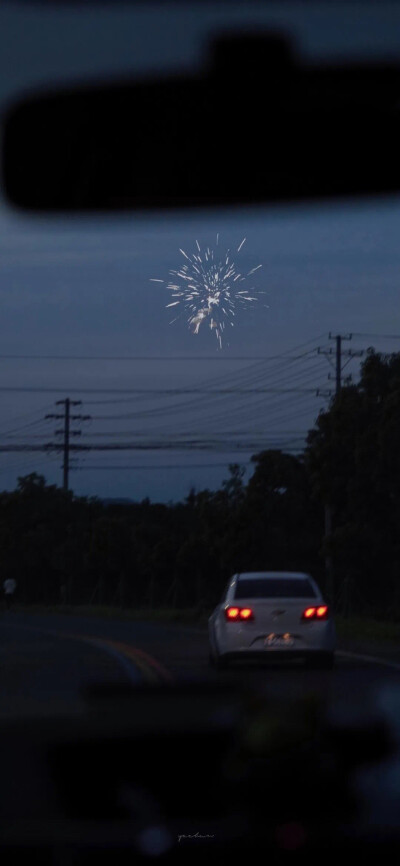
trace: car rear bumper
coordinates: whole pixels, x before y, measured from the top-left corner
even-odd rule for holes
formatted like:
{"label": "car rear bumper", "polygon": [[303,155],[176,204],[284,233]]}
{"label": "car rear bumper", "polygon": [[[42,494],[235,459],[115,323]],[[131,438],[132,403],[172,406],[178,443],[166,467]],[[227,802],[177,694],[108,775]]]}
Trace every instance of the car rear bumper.
{"label": "car rear bumper", "polygon": [[325,650],[317,649],[313,650],[305,649],[281,649],[273,650],[267,649],[263,651],[257,650],[249,650],[233,651],[220,654],[218,658],[223,662],[253,662],[269,664],[276,662],[292,661],[299,660],[304,661],[316,659],[334,655],[334,650]]}
{"label": "car rear bumper", "polygon": [[[297,627],[290,635],[291,639],[285,647],[280,640],[278,645],[266,645],[267,639],[272,637],[271,633],[260,631],[249,624],[249,628],[234,624],[223,625],[218,634],[210,628],[210,641],[212,648],[217,655],[236,654],[240,656],[250,654],[264,655],[268,654],[293,655],[303,655],[309,652],[334,652],[336,645],[336,634],[333,620]],[[279,639],[282,635],[276,634],[274,637]]]}

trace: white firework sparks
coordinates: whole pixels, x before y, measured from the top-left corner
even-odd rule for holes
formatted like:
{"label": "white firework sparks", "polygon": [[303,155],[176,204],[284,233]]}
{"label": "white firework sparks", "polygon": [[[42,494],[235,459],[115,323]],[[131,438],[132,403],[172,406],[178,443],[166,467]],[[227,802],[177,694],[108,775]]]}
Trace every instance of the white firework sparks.
{"label": "white firework sparks", "polygon": [[[239,310],[253,305],[264,292],[258,291],[253,284],[247,287],[248,282],[253,283],[253,275],[263,266],[259,264],[246,273],[242,273],[237,266],[229,249],[221,255],[219,247],[219,235],[217,234],[215,250],[209,247],[203,250],[196,239],[196,252],[190,255],[183,249],[178,250],[185,259],[180,268],[169,272],[170,280],[152,279],[153,282],[166,283],[166,287],[171,294],[172,299],[167,308],[178,307],[183,308],[171,322],[175,322],[181,315],[185,315],[190,328],[197,335],[202,324],[206,322],[215,333],[220,348],[222,348],[224,331],[227,324],[233,327],[235,315]],[[240,253],[247,238],[243,238],[236,251]]]}

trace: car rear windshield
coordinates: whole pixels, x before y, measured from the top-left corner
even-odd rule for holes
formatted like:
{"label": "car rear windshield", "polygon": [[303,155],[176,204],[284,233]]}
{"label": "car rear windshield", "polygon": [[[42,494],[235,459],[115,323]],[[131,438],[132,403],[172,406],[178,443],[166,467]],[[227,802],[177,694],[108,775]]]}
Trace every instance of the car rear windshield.
{"label": "car rear windshield", "polygon": [[315,598],[316,595],[312,585],[308,579],[276,578],[241,579],[237,583],[235,593],[235,598]]}

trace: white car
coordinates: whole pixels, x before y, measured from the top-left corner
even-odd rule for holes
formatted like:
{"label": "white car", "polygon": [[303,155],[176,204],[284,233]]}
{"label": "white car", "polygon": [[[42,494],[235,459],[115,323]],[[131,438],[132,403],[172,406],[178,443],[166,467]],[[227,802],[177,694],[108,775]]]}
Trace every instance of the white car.
{"label": "white car", "polygon": [[232,577],[221,601],[209,618],[210,664],[220,667],[226,666],[230,661],[241,659],[292,658],[300,657],[316,666],[329,668],[333,665],[336,642],[335,626],[330,610],[314,580],[308,574],[293,572],[248,572],[236,574]]}

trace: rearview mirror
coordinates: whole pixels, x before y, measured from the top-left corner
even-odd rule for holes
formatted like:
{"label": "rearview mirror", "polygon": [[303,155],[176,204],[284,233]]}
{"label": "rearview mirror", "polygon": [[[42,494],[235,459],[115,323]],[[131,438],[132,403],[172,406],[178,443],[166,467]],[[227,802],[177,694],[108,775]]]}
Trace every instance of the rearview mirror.
{"label": "rearview mirror", "polygon": [[212,43],[209,61],[200,75],[152,80],[111,82],[32,95],[10,108],[3,119],[3,174],[6,197],[15,206],[38,211],[76,211],[190,207],[262,203],[389,192],[399,190],[399,123],[400,65],[307,65],[298,59],[288,42],[279,35],[248,35],[244,38],[228,34]]}

